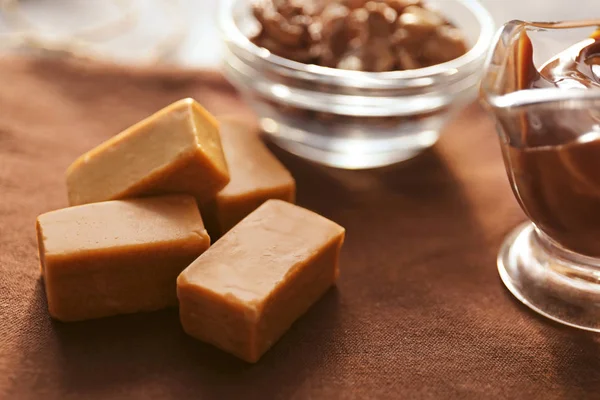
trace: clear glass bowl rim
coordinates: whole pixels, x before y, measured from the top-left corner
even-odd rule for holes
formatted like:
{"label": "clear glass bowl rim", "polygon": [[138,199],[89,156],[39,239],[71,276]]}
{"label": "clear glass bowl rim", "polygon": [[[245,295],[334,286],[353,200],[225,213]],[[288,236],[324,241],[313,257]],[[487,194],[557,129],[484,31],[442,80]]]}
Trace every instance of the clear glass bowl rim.
{"label": "clear glass bowl rim", "polygon": [[[506,63],[509,52],[505,55],[498,54],[502,51],[501,43],[514,39],[524,29],[535,31],[574,29],[586,27],[600,26],[600,20],[549,22],[530,22],[519,20],[513,20],[506,23],[496,34],[485,64],[481,88],[481,99],[492,108],[516,111],[523,108],[532,107],[561,108],[578,108],[594,106],[600,107],[600,90],[569,90],[557,88],[531,89],[524,89],[499,95],[493,88],[496,86],[498,74],[493,71],[493,67],[503,67]],[[493,61],[501,57],[500,65]]]}
{"label": "clear glass bowl rim", "polygon": [[233,10],[238,7],[240,3],[248,3],[250,0],[222,0],[219,16],[219,25],[225,40],[233,42],[237,48],[268,66],[276,68],[294,77],[302,80],[319,81],[348,87],[363,88],[381,87],[390,88],[413,88],[433,85],[438,82],[446,83],[454,77],[458,80],[462,77],[460,73],[466,67],[476,64],[486,57],[489,47],[493,42],[495,31],[494,22],[492,17],[484,6],[477,0],[451,0],[466,6],[478,21],[480,26],[480,34],[474,46],[464,55],[454,60],[428,67],[412,70],[381,72],[367,72],[344,70],[297,62],[273,54],[267,50],[257,46],[244,35],[237,26],[233,17]]}

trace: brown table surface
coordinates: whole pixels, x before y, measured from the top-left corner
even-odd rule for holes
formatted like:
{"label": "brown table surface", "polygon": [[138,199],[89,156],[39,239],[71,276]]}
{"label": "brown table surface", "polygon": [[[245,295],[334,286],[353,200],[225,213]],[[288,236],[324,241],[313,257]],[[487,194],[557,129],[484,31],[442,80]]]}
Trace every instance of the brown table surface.
{"label": "brown table surface", "polygon": [[67,206],[64,171],[76,156],[172,101],[191,95],[217,114],[241,111],[233,90],[215,73],[132,69],[88,63],[51,60],[4,59],[0,61],[0,399],[360,399],[435,398],[599,398],[600,352],[598,336],[562,327],[536,316],[513,298],[501,284],[494,264],[498,247],[508,231],[524,219],[507,183],[492,123],[476,105],[469,108],[452,123],[434,149],[403,165],[372,171],[339,171],[316,166],[274,149],[298,181],[298,203],[345,225],[348,234],[341,261],[342,274],[337,288],[329,291],[256,365],[248,365],[216,349],[187,337],[178,324],[177,309],[70,324],[56,323],[49,318],[39,274],[34,222],[38,213]]}

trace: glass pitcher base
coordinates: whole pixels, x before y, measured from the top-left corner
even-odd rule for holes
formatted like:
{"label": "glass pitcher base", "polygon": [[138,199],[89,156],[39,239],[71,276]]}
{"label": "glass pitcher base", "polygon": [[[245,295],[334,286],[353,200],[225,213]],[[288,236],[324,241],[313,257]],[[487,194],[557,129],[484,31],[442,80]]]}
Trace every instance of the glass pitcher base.
{"label": "glass pitcher base", "polygon": [[500,250],[497,261],[500,276],[504,284],[517,299],[538,313],[554,321],[573,327],[589,331],[600,332],[600,268],[571,261],[552,251],[552,248],[541,244],[533,224],[527,222],[513,230],[505,240]]}

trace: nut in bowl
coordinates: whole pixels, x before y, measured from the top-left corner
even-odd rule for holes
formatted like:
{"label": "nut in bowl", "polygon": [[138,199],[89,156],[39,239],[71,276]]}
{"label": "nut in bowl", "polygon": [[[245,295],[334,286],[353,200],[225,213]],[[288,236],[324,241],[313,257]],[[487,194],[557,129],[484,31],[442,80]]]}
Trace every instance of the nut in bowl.
{"label": "nut in bowl", "polygon": [[294,154],[321,164],[348,169],[374,168],[408,160],[436,143],[443,126],[456,111],[475,98],[485,56],[494,34],[493,19],[476,0],[433,0],[425,2],[414,0],[306,2],[228,0],[223,4],[220,23],[226,45],[224,59],[226,76],[239,90],[258,115],[263,130],[275,143]]}

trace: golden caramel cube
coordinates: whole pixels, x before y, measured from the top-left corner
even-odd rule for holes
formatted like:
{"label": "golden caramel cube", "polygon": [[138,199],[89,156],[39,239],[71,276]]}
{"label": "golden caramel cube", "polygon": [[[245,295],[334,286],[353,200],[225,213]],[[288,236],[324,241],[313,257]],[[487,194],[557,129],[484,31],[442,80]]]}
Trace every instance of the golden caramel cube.
{"label": "golden caramel cube", "polygon": [[50,315],[54,318],[65,321],[75,321],[141,311],[150,311],[176,305],[176,279],[180,272],[209,247],[210,239],[204,227],[194,198],[186,194],[138,199],[110,201],[67,208],[40,215],[37,220],[37,230],[39,253]]}
{"label": "golden caramel cube", "polygon": [[222,143],[230,173],[231,179],[228,185],[218,193],[214,199],[202,208],[202,215],[208,230],[213,238],[220,236],[229,230],[268,199],[278,199],[294,203],[295,199],[296,186],[293,178],[289,172],[266,147],[262,142],[256,125],[248,125],[248,121],[231,118],[219,118]]}
{"label": "golden caramel cube", "polygon": [[345,232],[344,228],[317,214],[281,200],[269,200],[261,206],[228,232],[207,251],[182,272],[177,281],[177,292],[180,304],[180,317],[185,332],[198,339],[212,344],[248,362],[255,362],[287,331],[294,321],[307,311],[334,283],[338,275],[338,259]]}
{"label": "golden caramel cube", "polygon": [[67,182],[69,202],[74,205],[110,200],[160,194],[183,193],[195,196],[199,204],[212,199],[229,181],[229,175],[221,144],[217,120],[193,99],[185,99],[174,103],[120,133],[77,159],[67,170]]}

